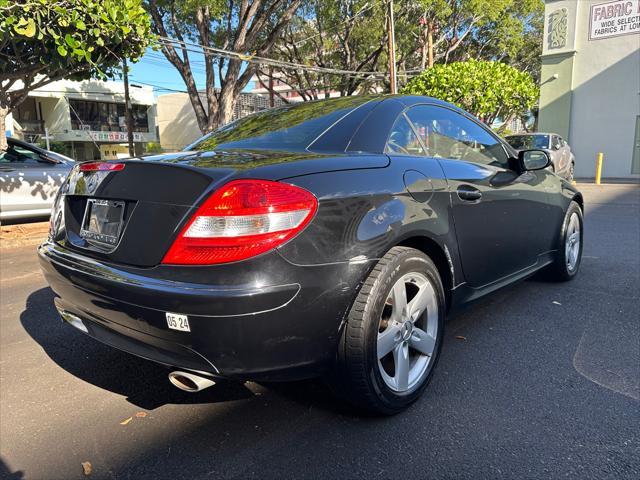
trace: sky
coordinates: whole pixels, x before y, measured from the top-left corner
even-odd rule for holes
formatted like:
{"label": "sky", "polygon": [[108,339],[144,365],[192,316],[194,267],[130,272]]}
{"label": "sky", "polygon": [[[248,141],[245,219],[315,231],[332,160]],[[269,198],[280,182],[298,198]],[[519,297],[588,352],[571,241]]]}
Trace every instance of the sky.
{"label": "sky", "polygon": [[[169,93],[175,90],[182,91],[186,91],[185,85],[180,75],[177,70],[166,58],[161,52],[148,49],[144,56],[136,64],[130,64],[130,82],[154,87],[154,92],[156,96],[165,93]],[[204,88],[205,79],[204,59],[196,54],[190,54],[190,60],[195,81],[198,88]]]}

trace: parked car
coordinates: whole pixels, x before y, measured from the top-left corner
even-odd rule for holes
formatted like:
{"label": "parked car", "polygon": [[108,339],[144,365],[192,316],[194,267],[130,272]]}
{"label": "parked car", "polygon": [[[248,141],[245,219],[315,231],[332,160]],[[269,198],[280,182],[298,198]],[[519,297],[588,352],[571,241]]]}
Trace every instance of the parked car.
{"label": "parked car", "polygon": [[510,145],[516,150],[537,149],[543,149],[547,151],[551,159],[550,169],[560,176],[570,181],[574,179],[575,157],[569,145],[563,138],[556,134],[548,133],[526,133],[524,134],[510,135],[505,138]]}
{"label": "parked car", "polygon": [[63,155],[43,149],[23,141],[9,137],[7,150],[0,153],[0,220],[35,217],[49,215],[57,191],[74,164],[73,160]]}
{"label": "parked car", "polygon": [[571,185],[547,170],[550,160],[546,150],[515,151],[475,118],[450,104],[420,96],[357,96],[291,105],[254,114],[207,135],[182,152],[135,160],[83,163],[73,168],[55,203],[50,238],[39,247],[39,258],[46,278],[56,295],[55,304],[63,319],[85,333],[109,345],[171,367],[170,382],[185,391],[198,391],[221,379],[282,381],[325,375],[338,393],[359,407],[387,414],[399,412],[418,398],[432,378],[443,341],[445,316],[450,310],[546,268],[555,280],[571,280],[579,271],[582,249],[582,195]]}

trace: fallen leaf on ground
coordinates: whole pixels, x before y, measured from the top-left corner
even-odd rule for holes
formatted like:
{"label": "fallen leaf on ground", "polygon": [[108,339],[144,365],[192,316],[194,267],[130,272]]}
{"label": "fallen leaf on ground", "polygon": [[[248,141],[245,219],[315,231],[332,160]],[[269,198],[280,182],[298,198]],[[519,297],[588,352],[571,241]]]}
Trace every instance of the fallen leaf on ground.
{"label": "fallen leaf on ground", "polygon": [[139,418],[143,418],[147,416],[147,413],[145,412],[137,412],[135,416]]}
{"label": "fallen leaf on ground", "polygon": [[466,341],[466,337],[462,336],[456,336],[455,338],[459,340],[461,340]]}
{"label": "fallen leaf on ground", "polygon": [[131,417],[127,418],[128,419],[122,421],[121,423],[120,421],[120,425],[126,425],[132,421],[133,417]]}
{"label": "fallen leaf on ground", "polygon": [[88,462],[83,462],[81,463],[83,470],[84,475],[87,476],[91,475],[92,471],[92,465],[91,463],[87,461]]}

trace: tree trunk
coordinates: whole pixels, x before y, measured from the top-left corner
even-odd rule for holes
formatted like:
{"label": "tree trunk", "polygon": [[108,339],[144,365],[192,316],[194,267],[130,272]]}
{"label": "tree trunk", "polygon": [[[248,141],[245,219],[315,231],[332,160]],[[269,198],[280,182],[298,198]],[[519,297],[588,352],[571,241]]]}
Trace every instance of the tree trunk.
{"label": "tree trunk", "polygon": [[498,132],[501,136],[504,133],[507,128],[509,124],[513,119],[515,115],[511,114],[504,120],[503,124],[499,127]]}
{"label": "tree trunk", "polygon": [[7,150],[8,144],[7,146],[6,131],[6,119],[9,113],[9,109],[1,104],[0,106],[0,152]]}
{"label": "tree trunk", "polygon": [[428,65],[431,69],[434,65],[434,60],[433,37],[433,28],[431,23],[429,23],[427,27],[427,31]]}
{"label": "tree trunk", "polygon": [[216,129],[232,121],[234,108],[236,99],[234,96],[234,88],[228,85],[220,92],[218,107],[216,114]]}
{"label": "tree trunk", "polygon": [[426,69],[427,63],[428,54],[427,35],[427,28],[425,25],[425,29],[421,30],[419,38],[420,46],[420,70],[423,71]]}

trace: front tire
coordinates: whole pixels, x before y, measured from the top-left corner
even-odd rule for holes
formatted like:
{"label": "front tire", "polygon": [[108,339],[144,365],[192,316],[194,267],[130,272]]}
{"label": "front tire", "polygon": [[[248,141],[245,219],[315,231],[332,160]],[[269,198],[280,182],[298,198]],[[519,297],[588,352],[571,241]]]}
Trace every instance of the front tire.
{"label": "front tire", "polygon": [[578,273],[581,262],[583,246],[583,216],[582,211],[577,202],[571,201],[564,218],[560,232],[557,255],[554,263],[550,266],[549,271],[553,280],[562,281],[572,280]]}
{"label": "front tire", "polygon": [[334,390],[352,404],[372,412],[390,415],[400,412],[420,397],[432,377],[442,344],[445,310],[445,299],[443,286],[437,269],[429,257],[417,250],[406,247],[394,247],[380,260],[365,282],[350,311],[341,337],[337,359],[333,374]]}

